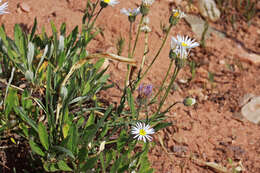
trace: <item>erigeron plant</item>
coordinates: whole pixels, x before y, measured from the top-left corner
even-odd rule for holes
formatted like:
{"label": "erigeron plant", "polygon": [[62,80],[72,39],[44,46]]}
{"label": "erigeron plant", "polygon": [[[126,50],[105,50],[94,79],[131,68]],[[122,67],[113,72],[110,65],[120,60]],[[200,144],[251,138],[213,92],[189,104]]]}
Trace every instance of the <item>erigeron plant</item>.
{"label": "erigeron plant", "polygon": [[[3,100],[0,110],[1,114],[0,128],[3,135],[14,130],[28,142],[34,155],[34,161],[41,165],[44,170],[50,172],[61,171],[84,172],[88,171],[97,172],[153,172],[147,157],[153,134],[171,124],[163,121],[167,119],[165,115],[175,103],[165,110],[160,111],[179,72],[185,65],[191,49],[199,44],[188,37],[179,36],[171,38],[171,48],[169,55],[169,67],[159,90],[153,96],[152,85],[139,85],[160,55],[172,29],[185,14],[179,10],[173,10],[169,18],[169,24],[166,34],[160,47],[147,67],[143,66],[148,52],[148,39],[150,31],[148,14],[155,0],[142,0],[138,8],[131,10],[122,9],[121,12],[127,16],[130,23],[128,53],[128,58],[106,52],[94,54],[89,54],[86,50],[89,44],[96,35],[100,33],[99,29],[95,27],[95,23],[102,11],[111,6],[115,8],[119,1],[115,0],[98,0],[94,2],[88,1],[83,19],[83,28],[80,33],[77,27],[66,37],[66,24],[61,24],[60,35],[52,22],[51,26],[53,33],[49,38],[44,31],[40,34],[35,34],[37,26],[36,19],[30,34],[25,34],[17,24],[14,29],[14,40],[7,36],[4,27],[0,27],[0,59],[1,65],[0,76],[9,82],[3,82],[6,86],[5,93],[0,95]],[[100,69],[104,62],[104,58],[108,58],[122,62],[127,63],[128,67],[124,91],[118,106],[113,104],[107,105],[99,100],[98,93],[102,90],[112,87],[106,83],[109,76],[105,74],[106,69]],[[145,44],[141,67],[135,80],[130,78],[131,67],[136,65],[135,52],[137,44]],[[143,119],[139,116],[142,105],[146,107],[152,104],[158,104],[157,111]],[[133,24],[140,13],[141,17],[134,43],[131,46]],[[158,95],[164,91],[166,80],[171,73],[172,66],[175,61],[175,68],[169,85],[163,95],[162,99],[158,100]],[[26,89],[17,87],[22,77],[27,80],[21,82],[26,85]],[[145,42],[138,41],[142,31],[145,35]],[[14,116],[18,117],[10,127],[9,118]],[[93,64],[88,61],[94,58],[99,58],[98,62]],[[138,92],[137,103],[133,95],[134,92]],[[194,103],[194,100],[186,100],[185,104]],[[142,147],[138,149],[137,145]]]}

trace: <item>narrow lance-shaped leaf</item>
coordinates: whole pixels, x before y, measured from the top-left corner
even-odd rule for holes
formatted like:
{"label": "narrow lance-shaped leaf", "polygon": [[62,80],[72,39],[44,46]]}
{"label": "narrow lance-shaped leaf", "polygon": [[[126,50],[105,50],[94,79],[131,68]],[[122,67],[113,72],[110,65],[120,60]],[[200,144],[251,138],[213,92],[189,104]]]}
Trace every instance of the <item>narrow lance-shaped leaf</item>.
{"label": "narrow lance-shaped leaf", "polygon": [[29,143],[30,146],[32,150],[33,151],[39,155],[44,157],[45,155],[45,154],[41,149],[34,141],[30,140]]}
{"label": "narrow lance-shaped leaf", "polygon": [[49,145],[48,134],[46,129],[43,123],[41,121],[38,126],[38,133],[41,143],[44,147],[47,151],[49,149]]}
{"label": "narrow lance-shaped leaf", "polygon": [[28,44],[28,48],[27,59],[29,68],[32,72],[32,63],[34,55],[34,44],[31,42],[29,42]]}
{"label": "narrow lance-shaped leaf", "polygon": [[61,169],[63,171],[72,171],[72,169],[67,165],[65,161],[61,160],[57,163],[60,170]]}

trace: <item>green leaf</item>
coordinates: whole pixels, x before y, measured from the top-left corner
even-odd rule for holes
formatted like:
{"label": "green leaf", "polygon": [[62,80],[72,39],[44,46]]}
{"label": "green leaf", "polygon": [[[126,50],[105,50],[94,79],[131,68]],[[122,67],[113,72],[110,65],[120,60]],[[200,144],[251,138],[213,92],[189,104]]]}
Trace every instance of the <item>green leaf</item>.
{"label": "green leaf", "polygon": [[90,114],[90,115],[86,124],[86,128],[87,127],[91,125],[94,124],[95,120],[95,116],[93,110]]}
{"label": "green leaf", "polygon": [[46,129],[43,123],[41,121],[38,125],[38,133],[40,140],[41,144],[43,145],[46,150],[47,150],[49,149],[49,145],[48,134]]}
{"label": "green leaf", "polygon": [[118,152],[122,152],[126,143],[127,143],[128,139],[127,134],[125,130],[121,130],[119,138],[117,141],[117,150]]}
{"label": "green leaf", "polygon": [[155,131],[157,131],[161,129],[165,128],[172,125],[172,123],[166,122],[161,122],[163,123],[159,123],[153,127]]}
{"label": "green leaf", "polygon": [[34,44],[31,42],[28,43],[28,48],[27,59],[30,70],[32,70],[31,65],[32,67],[32,63],[34,56]]}
{"label": "green leaf", "polygon": [[94,66],[95,69],[99,70],[102,66],[104,63],[105,59],[103,57],[101,60],[100,58]]}
{"label": "green leaf", "polygon": [[17,95],[17,91],[15,89],[11,88],[9,88],[8,94],[5,101],[5,114],[8,116],[12,110],[14,108],[18,106],[19,106],[19,100]]}
{"label": "green leaf", "polygon": [[69,156],[73,159],[75,159],[75,157],[73,153],[69,150],[63,147],[59,146],[53,146],[53,150],[54,149],[67,155],[68,156]]}
{"label": "green leaf", "polygon": [[78,142],[78,133],[77,129],[73,123],[70,127],[69,133],[68,135],[68,139],[67,148],[73,152],[74,153],[78,145],[77,146]]}
{"label": "green leaf", "polygon": [[93,124],[89,126],[83,131],[85,131],[83,141],[84,139],[84,143],[88,144],[90,141],[91,143],[91,141],[96,135],[98,128],[99,127],[95,124]]}
{"label": "green leaf", "polygon": [[63,171],[73,171],[66,163],[65,161],[61,160],[57,163],[59,168],[59,169]]}
{"label": "green leaf", "polygon": [[97,163],[98,157],[97,156],[95,157],[89,158],[86,163],[82,166],[80,170],[83,171],[89,170],[93,168]]}
{"label": "green leaf", "polygon": [[83,95],[85,95],[90,91],[91,87],[89,82],[87,82],[85,86],[83,91]]}
{"label": "green leaf", "polygon": [[9,44],[7,40],[5,31],[2,25],[0,28],[0,37],[6,47],[10,46],[9,45]]}
{"label": "green leaf", "polygon": [[133,116],[135,117],[136,116],[136,112],[135,108],[134,99],[131,92],[130,88],[127,88],[127,94],[128,104],[129,104],[132,115]]}
{"label": "green leaf", "polygon": [[43,166],[45,170],[45,171],[50,172],[55,172],[59,170],[57,164],[55,163],[45,162]]}
{"label": "green leaf", "polygon": [[27,114],[22,107],[14,107],[15,112],[19,115],[22,120],[28,124],[37,132],[38,132],[38,129],[35,121],[30,118]]}
{"label": "green leaf", "polygon": [[34,24],[30,35],[30,39],[29,39],[31,42],[33,38],[36,30],[37,28],[37,20],[38,19],[34,18]]}
{"label": "green leaf", "polygon": [[110,172],[111,173],[116,173],[119,168],[122,161],[122,156],[121,156],[117,159],[116,160],[114,164],[113,164],[111,169]]}
{"label": "green leaf", "polygon": [[39,155],[44,157],[45,155],[45,154],[41,149],[34,141],[30,140],[29,139],[29,144],[32,150],[33,151]]}
{"label": "green leaf", "polygon": [[61,27],[60,28],[60,35],[65,35],[66,33],[66,23],[62,23]]}
{"label": "green leaf", "polygon": [[70,129],[70,125],[68,124],[64,124],[62,128],[63,136],[65,139],[68,135],[69,129]]}

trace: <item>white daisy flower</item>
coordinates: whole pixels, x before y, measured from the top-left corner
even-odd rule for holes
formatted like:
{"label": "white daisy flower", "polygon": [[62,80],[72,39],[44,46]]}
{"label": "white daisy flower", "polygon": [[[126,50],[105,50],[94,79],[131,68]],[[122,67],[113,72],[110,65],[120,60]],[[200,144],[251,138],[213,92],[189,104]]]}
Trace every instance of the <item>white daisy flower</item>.
{"label": "white daisy flower", "polygon": [[142,0],[143,5],[146,6],[151,6],[153,4],[154,0]]}
{"label": "white daisy flower", "polygon": [[177,35],[177,39],[173,37],[172,36],[172,40],[171,45],[178,45],[182,47],[182,48],[189,49],[199,46],[199,43],[197,42],[195,42],[194,38],[193,40],[187,36],[186,37],[184,36]]}
{"label": "white daisy flower", "polygon": [[113,6],[119,3],[117,0],[104,0],[100,1],[108,5]]}
{"label": "white daisy flower", "polygon": [[141,123],[139,122],[134,126],[133,126],[131,130],[131,134],[135,135],[134,138],[137,138],[139,140],[144,140],[142,141],[146,142],[146,140],[151,141],[152,139],[152,137],[150,135],[155,133],[154,129],[149,126],[150,125],[145,125],[145,123]]}
{"label": "white daisy flower", "polygon": [[[8,13],[7,11],[6,11],[8,6],[8,2],[6,2],[0,6],[0,15]],[[1,3],[2,0],[0,0]]]}
{"label": "white daisy flower", "polygon": [[185,17],[186,16],[185,13],[178,9],[177,10],[175,9],[172,10],[172,15],[176,18],[180,18],[178,19]]}
{"label": "white daisy flower", "polygon": [[127,10],[124,8],[120,10],[121,12],[122,13],[128,16],[138,16],[136,15],[140,14],[140,7],[136,8],[132,10],[130,8]]}

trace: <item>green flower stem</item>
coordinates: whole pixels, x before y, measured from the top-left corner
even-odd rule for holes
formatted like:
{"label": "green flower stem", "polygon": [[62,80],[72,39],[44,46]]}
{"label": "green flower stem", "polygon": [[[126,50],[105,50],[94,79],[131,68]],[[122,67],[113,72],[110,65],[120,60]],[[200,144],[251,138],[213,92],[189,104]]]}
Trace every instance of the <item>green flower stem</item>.
{"label": "green flower stem", "polygon": [[156,114],[155,112],[154,116],[157,116],[161,109],[168,95],[170,90],[171,90],[173,84],[180,70],[180,69],[177,65],[174,70],[174,72],[171,79],[170,84],[169,84],[167,89],[161,101],[160,100],[159,109],[158,107]]}
{"label": "green flower stem", "polygon": [[87,25],[87,29],[88,28],[90,21],[94,14],[96,8],[100,0],[97,0],[92,11],[90,16],[92,17],[88,20],[86,27]]}
{"label": "green flower stem", "polygon": [[131,57],[133,57],[135,52],[136,47],[140,33],[141,27],[143,22],[144,16],[142,15],[138,28],[137,34],[135,40],[134,46],[132,52]]}
{"label": "green flower stem", "polygon": [[148,32],[145,32],[145,45],[144,52],[141,65],[140,69],[140,73],[142,71],[144,64],[144,63],[146,59],[146,55],[148,51]]}
{"label": "green flower stem", "polygon": [[116,140],[111,140],[113,141],[109,141],[104,144],[109,144],[116,143],[118,141]]}
{"label": "green flower stem", "polygon": [[[130,22],[130,26],[128,27],[130,27],[129,32],[129,37],[128,52],[128,58],[131,58],[131,48],[132,34],[132,22]],[[127,73],[125,82],[125,86],[129,85],[128,84],[129,79],[130,75],[130,66],[128,63],[127,68]]]}
{"label": "green flower stem", "polygon": [[159,89],[155,96],[152,98],[149,104],[153,103],[157,98],[158,96],[161,92],[162,91],[167,78],[172,67],[174,59],[171,59],[167,72]]}
{"label": "green flower stem", "polygon": [[134,89],[138,86],[141,81],[145,76],[150,69],[154,63],[155,61],[158,57],[161,52],[163,47],[164,47],[165,44],[171,29],[173,26],[174,25],[170,25],[168,29],[167,30],[166,35],[161,46],[155,56],[152,61],[148,67],[145,71],[143,75],[137,80],[134,87],[132,88]]}
{"label": "green flower stem", "polygon": [[[102,6],[93,20],[89,28],[90,28],[89,32],[90,32],[94,25],[98,17],[104,8]],[[88,28],[88,25],[87,26]]]}
{"label": "green flower stem", "polygon": [[[134,46],[132,50],[131,54],[129,58],[133,58],[134,57],[134,53],[136,48],[137,42],[140,34],[141,26],[142,25],[144,16],[142,15],[141,19],[139,23],[137,34],[135,39]],[[128,70],[126,80],[125,84],[126,82],[126,87],[130,81],[128,80],[130,80],[130,76],[132,68],[132,66],[128,65]]]}

